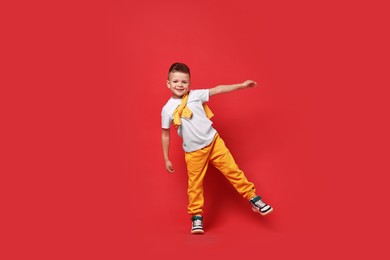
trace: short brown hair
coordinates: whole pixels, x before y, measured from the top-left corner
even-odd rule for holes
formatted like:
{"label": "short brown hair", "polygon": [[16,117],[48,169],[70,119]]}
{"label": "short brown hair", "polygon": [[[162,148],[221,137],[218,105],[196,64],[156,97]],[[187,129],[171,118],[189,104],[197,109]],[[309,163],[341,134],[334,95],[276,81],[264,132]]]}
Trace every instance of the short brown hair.
{"label": "short brown hair", "polygon": [[188,74],[190,77],[190,69],[186,64],[177,62],[175,63],[173,63],[170,68],[168,74],[168,79],[170,74],[171,73],[176,72],[180,72]]}

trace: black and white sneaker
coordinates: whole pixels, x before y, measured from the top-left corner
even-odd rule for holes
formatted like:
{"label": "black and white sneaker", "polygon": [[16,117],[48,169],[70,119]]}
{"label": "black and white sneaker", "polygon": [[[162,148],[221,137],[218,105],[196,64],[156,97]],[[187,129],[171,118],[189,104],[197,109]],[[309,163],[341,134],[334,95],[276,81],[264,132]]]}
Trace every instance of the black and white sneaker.
{"label": "black and white sneaker", "polygon": [[256,196],[250,200],[250,203],[254,212],[259,213],[264,216],[265,215],[269,214],[274,209],[269,205],[267,204],[262,201],[260,196]]}
{"label": "black and white sneaker", "polygon": [[204,217],[196,215],[198,216],[194,216],[191,218],[192,222],[192,226],[191,233],[194,234],[202,234],[204,233],[203,226],[203,218]]}

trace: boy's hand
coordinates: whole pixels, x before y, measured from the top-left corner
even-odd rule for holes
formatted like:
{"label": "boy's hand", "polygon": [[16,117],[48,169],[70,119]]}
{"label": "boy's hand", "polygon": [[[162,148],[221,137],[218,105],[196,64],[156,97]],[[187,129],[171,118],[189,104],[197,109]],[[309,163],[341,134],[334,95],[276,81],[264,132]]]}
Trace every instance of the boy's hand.
{"label": "boy's hand", "polygon": [[255,81],[251,80],[246,80],[246,81],[242,83],[243,88],[253,87],[257,86],[257,83]]}
{"label": "boy's hand", "polygon": [[165,164],[166,169],[169,173],[173,173],[174,171],[172,164],[170,161],[166,161]]}

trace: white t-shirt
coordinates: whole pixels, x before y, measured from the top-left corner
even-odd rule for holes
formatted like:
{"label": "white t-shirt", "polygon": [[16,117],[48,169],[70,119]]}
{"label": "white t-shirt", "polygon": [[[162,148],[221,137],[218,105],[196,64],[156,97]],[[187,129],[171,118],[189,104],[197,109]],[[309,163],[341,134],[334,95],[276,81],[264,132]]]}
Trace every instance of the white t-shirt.
{"label": "white t-shirt", "polygon": [[[185,152],[192,152],[203,148],[211,143],[217,131],[212,126],[212,121],[207,117],[203,107],[203,103],[209,100],[209,89],[203,89],[201,90],[191,90],[188,97],[187,106],[192,112],[192,117],[189,119],[181,117],[181,124],[178,128],[178,133],[183,139],[183,143],[182,145]],[[173,113],[181,103],[181,99],[170,98],[163,108],[161,113],[162,119],[162,128],[169,129],[172,123],[173,117]]]}

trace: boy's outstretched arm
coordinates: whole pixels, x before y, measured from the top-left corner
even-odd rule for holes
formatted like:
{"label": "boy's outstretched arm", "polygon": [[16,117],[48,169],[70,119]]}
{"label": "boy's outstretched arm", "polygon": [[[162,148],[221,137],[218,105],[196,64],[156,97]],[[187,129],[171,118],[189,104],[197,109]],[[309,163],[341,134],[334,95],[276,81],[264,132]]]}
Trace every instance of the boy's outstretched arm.
{"label": "boy's outstretched arm", "polygon": [[237,84],[225,85],[220,85],[209,89],[209,96],[231,92],[240,89],[245,89],[243,88],[253,87],[257,86],[257,83],[255,81],[251,80],[246,80],[245,82]]}
{"label": "boy's outstretched arm", "polygon": [[173,173],[174,171],[172,164],[169,159],[169,154],[170,136],[170,129],[164,129],[163,127],[162,132],[162,147],[164,160],[166,169],[169,173]]}

